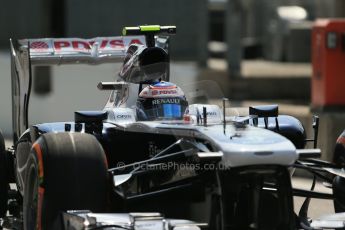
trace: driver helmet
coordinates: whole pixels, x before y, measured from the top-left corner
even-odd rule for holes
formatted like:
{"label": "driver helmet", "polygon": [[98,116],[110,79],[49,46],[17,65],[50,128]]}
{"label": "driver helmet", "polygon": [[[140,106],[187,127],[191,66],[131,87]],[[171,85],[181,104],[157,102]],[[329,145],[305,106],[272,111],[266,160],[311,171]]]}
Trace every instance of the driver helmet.
{"label": "driver helmet", "polygon": [[188,106],[188,103],[185,97],[184,93],[181,88],[174,84],[170,82],[160,81],[144,88],[139,94],[137,101],[137,120],[178,120],[183,119],[183,116]]}

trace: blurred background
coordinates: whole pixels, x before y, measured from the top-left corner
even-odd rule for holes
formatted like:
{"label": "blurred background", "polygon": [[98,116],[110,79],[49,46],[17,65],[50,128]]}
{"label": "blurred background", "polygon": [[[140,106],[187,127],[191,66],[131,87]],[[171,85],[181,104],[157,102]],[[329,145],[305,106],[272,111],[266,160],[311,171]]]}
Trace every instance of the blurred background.
{"label": "blurred background", "polygon": [[[96,1],[72,0],[15,0],[3,1],[0,13],[0,127],[9,138],[12,133],[9,38],[71,37],[90,38],[100,36],[119,36],[123,26],[133,26],[145,24],[177,25],[177,35],[171,39],[171,55],[172,59],[171,80],[186,88],[198,82],[212,81],[212,90],[205,90],[206,98],[215,103],[220,102],[222,96],[229,98],[230,106],[234,107],[273,103],[280,105],[280,113],[296,116],[303,122],[312,138],[311,119],[313,113],[317,114],[321,117],[319,143],[325,159],[333,150],[336,139],[345,128],[345,113],[342,108],[331,111],[313,108],[311,98],[312,66],[311,34],[314,23],[317,18],[345,18],[345,0],[339,0],[173,0],[100,0]],[[34,69],[33,89],[29,114],[31,123],[72,120],[74,110],[102,109],[109,93],[96,90],[96,86],[99,81],[115,80],[120,64],[99,66],[70,66],[38,67]],[[345,78],[345,71],[338,76]]]}

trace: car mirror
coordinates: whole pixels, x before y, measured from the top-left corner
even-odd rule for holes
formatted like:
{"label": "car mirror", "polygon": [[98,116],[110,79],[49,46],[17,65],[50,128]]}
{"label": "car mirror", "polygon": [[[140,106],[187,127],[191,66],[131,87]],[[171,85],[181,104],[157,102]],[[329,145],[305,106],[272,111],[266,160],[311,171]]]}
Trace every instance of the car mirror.
{"label": "car mirror", "polygon": [[255,115],[259,117],[277,117],[279,113],[278,112],[278,105],[265,105],[261,106],[253,106],[249,107],[249,115]]}

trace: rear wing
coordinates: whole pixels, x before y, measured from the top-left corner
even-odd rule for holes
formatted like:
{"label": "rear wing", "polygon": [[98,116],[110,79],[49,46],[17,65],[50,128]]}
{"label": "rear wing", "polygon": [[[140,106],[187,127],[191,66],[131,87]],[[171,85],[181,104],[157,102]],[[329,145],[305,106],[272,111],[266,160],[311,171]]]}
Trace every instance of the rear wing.
{"label": "rear wing", "polygon": [[119,36],[115,37],[99,37],[90,39],[70,38],[64,38],[56,39],[52,38],[32,39],[26,39],[14,41],[10,39],[11,55],[11,70],[12,92],[12,115],[13,137],[13,142],[15,145],[19,137],[29,127],[28,116],[28,108],[31,88],[32,74],[32,66],[39,65],[83,64],[90,64],[95,65],[105,63],[109,63],[122,62],[125,56],[127,48],[134,43],[146,45],[146,41],[145,36]]}
{"label": "rear wing", "polygon": [[118,37],[99,37],[91,39],[70,38],[56,39],[49,38],[39,39],[29,39],[19,40],[19,43],[22,48],[26,46],[30,48],[30,57],[32,65],[48,65],[71,64],[81,63],[88,64],[92,64],[111,63],[121,61],[123,60],[127,48],[132,44],[145,44],[145,36],[120,36]]}

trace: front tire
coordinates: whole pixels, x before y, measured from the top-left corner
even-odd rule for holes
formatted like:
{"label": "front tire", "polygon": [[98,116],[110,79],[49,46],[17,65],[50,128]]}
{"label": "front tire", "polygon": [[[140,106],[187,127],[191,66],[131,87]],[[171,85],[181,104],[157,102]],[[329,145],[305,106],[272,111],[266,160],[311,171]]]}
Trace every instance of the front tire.
{"label": "front tire", "polygon": [[8,207],[8,192],[9,186],[7,164],[7,159],[4,139],[1,130],[0,131],[0,218],[1,218],[7,215],[6,214]]}
{"label": "front tire", "polygon": [[43,135],[34,143],[29,156],[26,178],[25,182],[23,210],[24,218],[24,230],[45,229],[45,230],[62,229],[61,211],[72,210],[90,210],[96,212],[100,212],[105,211],[107,196],[107,171],[106,158],[103,149],[95,137],[89,134],[73,133],[51,133]]}

